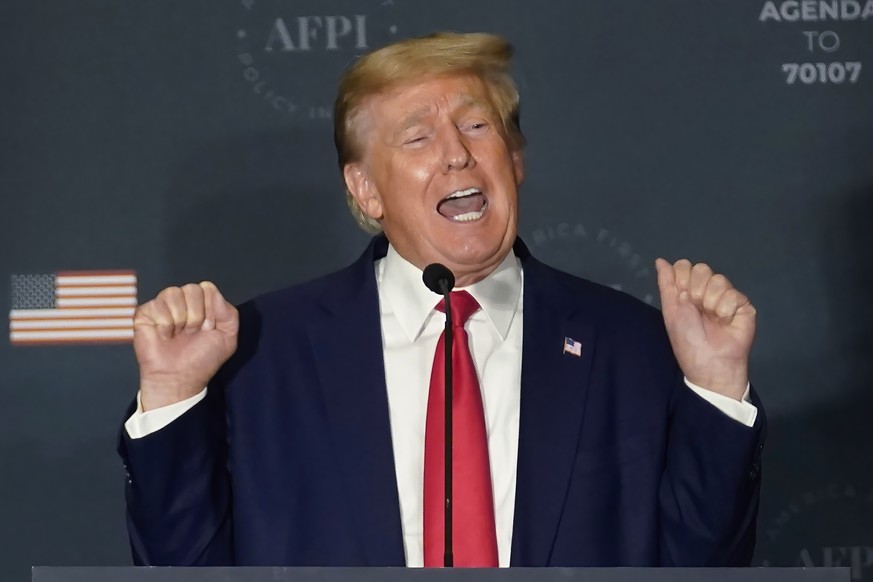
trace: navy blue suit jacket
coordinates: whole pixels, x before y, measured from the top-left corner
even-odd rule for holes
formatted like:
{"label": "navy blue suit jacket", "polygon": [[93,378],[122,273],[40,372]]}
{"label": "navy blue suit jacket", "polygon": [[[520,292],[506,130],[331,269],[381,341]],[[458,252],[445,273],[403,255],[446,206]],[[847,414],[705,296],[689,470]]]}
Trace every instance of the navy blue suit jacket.
{"label": "navy blue suit jacket", "polygon": [[[128,469],[127,501],[129,529],[135,563],[157,565],[401,566],[405,562],[388,412],[374,261],[386,253],[386,239],[377,236],[360,259],[344,270],[309,283],[265,295],[240,306],[241,326],[238,351],[209,384],[208,397],[167,427],[142,439],[121,438],[120,451]],[[763,412],[752,429],[733,421],[683,385],[659,312],[632,297],[552,269],[534,259],[520,241],[515,248],[524,269],[523,348],[519,445],[511,565],[522,566],[748,565],[753,550],[759,486],[759,461],[763,438]],[[582,342],[582,357],[562,353],[565,336]]]}

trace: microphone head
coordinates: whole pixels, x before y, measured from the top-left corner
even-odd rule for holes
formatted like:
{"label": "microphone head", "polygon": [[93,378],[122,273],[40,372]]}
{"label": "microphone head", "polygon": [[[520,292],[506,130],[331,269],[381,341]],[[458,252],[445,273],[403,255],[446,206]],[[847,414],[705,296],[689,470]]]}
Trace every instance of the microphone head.
{"label": "microphone head", "polygon": [[441,295],[449,292],[455,287],[455,278],[452,272],[442,264],[434,263],[429,265],[424,269],[422,277],[424,284],[433,292]]}

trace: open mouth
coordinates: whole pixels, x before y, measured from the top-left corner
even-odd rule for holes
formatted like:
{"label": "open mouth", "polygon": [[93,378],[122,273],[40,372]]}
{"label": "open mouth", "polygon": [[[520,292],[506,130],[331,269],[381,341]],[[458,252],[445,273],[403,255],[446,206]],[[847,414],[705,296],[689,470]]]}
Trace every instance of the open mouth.
{"label": "open mouth", "polygon": [[483,216],[488,206],[488,202],[484,195],[481,191],[476,188],[468,188],[463,190],[455,191],[439,202],[437,210],[441,215],[453,221],[460,222],[470,222],[478,220]]}

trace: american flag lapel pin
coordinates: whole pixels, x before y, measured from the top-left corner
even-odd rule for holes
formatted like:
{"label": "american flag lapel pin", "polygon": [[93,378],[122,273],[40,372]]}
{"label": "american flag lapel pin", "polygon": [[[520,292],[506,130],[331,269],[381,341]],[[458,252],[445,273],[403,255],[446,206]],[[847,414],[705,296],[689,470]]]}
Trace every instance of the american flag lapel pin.
{"label": "american flag lapel pin", "polygon": [[565,337],[564,340],[563,353],[567,354],[568,353],[577,357],[581,357],[582,353],[582,346],[581,342],[575,340],[569,337]]}

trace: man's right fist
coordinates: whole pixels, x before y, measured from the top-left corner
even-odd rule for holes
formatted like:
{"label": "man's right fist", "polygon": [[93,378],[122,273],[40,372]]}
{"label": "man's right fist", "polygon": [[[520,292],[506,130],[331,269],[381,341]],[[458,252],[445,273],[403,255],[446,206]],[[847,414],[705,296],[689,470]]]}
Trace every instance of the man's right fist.
{"label": "man's right fist", "polygon": [[170,287],[163,290],[153,299],[137,307],[134,316],[134,349],[140,371],[140,395],[143,412],[182,401],[200,393],[220,367],[236,351],[239,320],[238,311],[226,301],[213,283],[205,281],[198,284],[188,284],[182,287]]}

